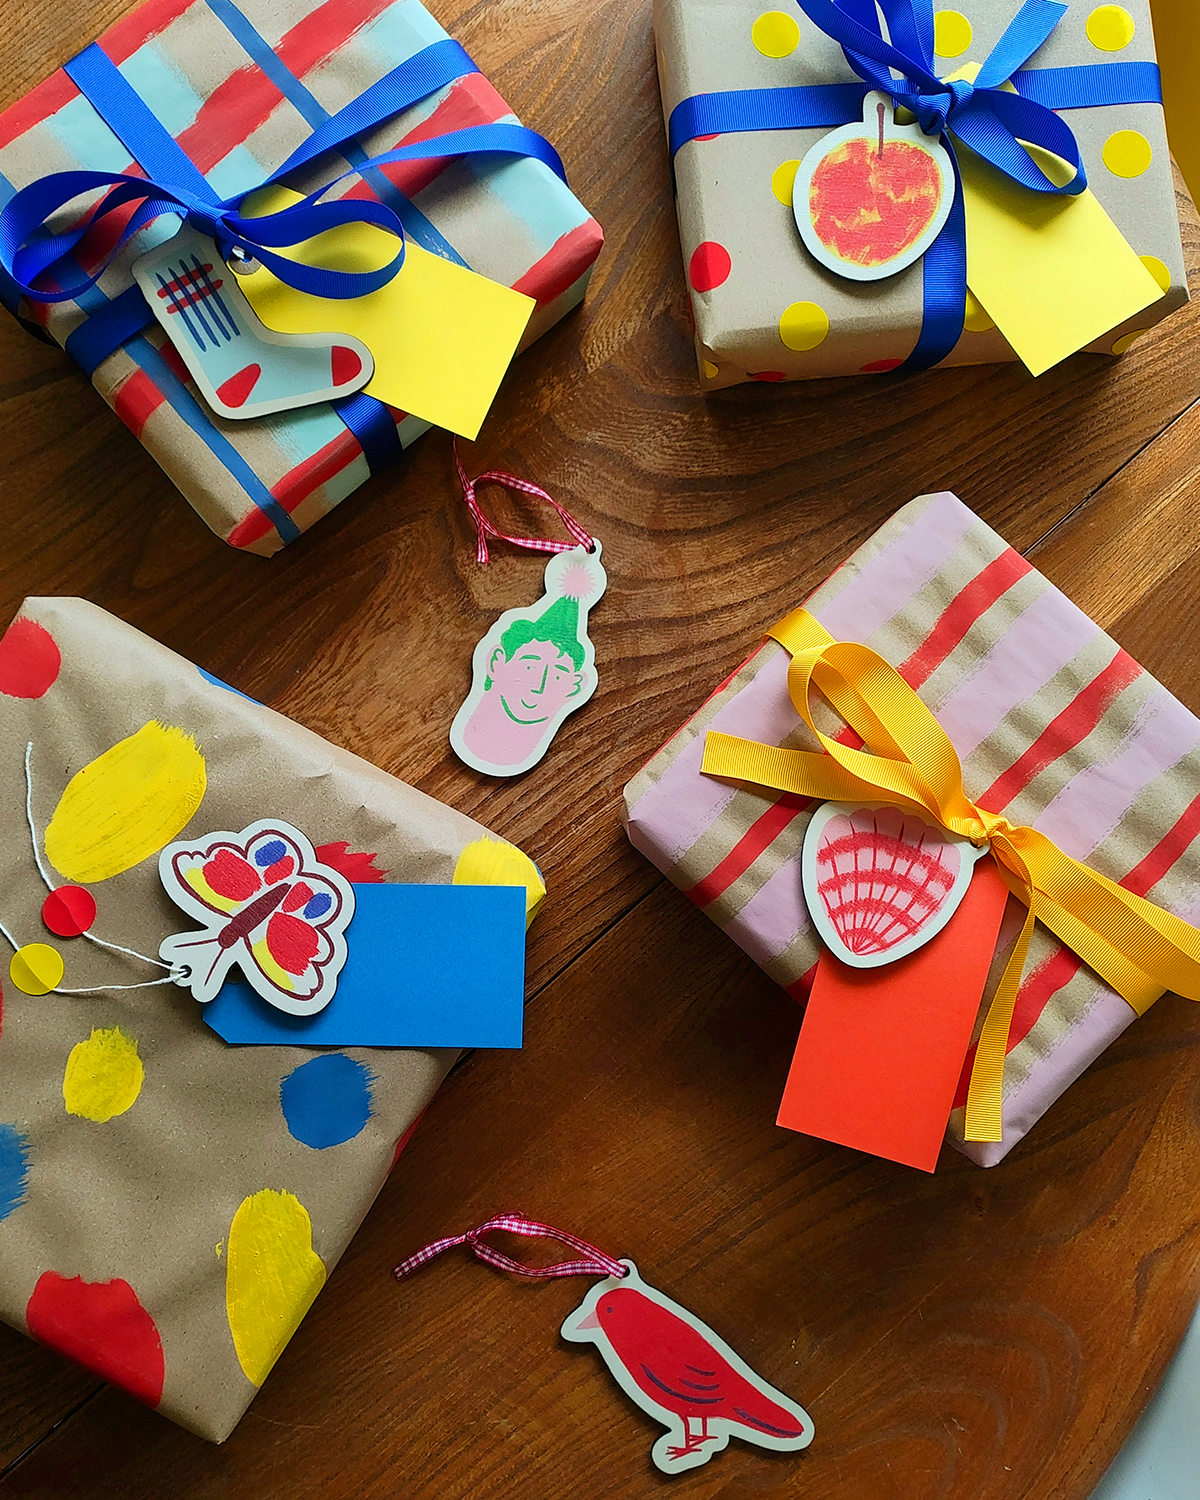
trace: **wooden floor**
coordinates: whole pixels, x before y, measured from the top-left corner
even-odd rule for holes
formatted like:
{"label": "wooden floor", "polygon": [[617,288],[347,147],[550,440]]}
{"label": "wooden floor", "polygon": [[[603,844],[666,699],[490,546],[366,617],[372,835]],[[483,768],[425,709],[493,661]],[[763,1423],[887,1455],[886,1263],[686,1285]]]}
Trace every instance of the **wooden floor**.
{"label": "wooden floor", "polygon": [[[271,563],[233,553],[208,533],[64,356],[0,324],[0,620],[28,594],[82,594],[334,741],[481,819],[530,851],[552,892],[531,936],[527,1047],[520,1053],[476,1053],[449,1078],[347,1254],[235,1435],[216,1450],[0,1327],[0,1495],[108,1500],[639,1499],[664,1487],[647,1454],[658,1430],[619,1393],[592,1350],[562,1343],[556,1331],[586,1283],[520,1284],[453,1253],[397,1286],[388,1268],[427,1241],[514,1207],[593,1239],[689,1306],[814,1414],[817,1440],[799,1459],[736,1445],[674,1486],[686,1498],[818,1497],[822,1500],[1083,1500],[1121,1443],[1164,1367],[1200,1293],[1200,1009],[1170,996],[1130,1029],[999,1168],[984,1173],[949,1150],[932,1178],[787,1133],[772,1123],[799,1021],[797,1008],[626,844],[617,819],[621,786],[776,619],[914,494],[952,488],[1194,709],[1200,709],[1200,304],[1176,316],[1119,362],[1079,356],[1034,383],[1016,366],[981,367],[896,383],[873,378],[799,386],[754,386],[699,398],[662,135],[647,0],[433,0],[433,5],[524,117],[560,146],[576,190],[609,234],[586,306],[520,360],[467,463],[512,469],[551,488],[603,539],[611,588],[592,618],[601,686],[536,771],[507,785],[486,781],[454,761],[446,739],[474,643],[499,610],[536,597],[540,564],[505,548],[481,571],[441,433]],[[71,0],[57,8],[3,0],[5,105],[127,8],[122,0]],[[1200,265],[1195,213],[1184,199],[1189,263]]]}

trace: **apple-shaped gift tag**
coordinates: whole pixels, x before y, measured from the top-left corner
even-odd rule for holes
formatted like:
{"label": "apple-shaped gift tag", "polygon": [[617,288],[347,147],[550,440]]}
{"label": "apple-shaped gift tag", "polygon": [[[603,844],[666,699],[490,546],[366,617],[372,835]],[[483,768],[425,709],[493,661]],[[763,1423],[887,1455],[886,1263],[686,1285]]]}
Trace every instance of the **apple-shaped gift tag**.
{"label": "apple-shaped gift tag", "polygon": [[806,246],[820,264],[846,278],[864,281],[882,279],[901,271],[923,255],[943,228],[953,200],[954,177],[949,155],[936,138],[925,134],[918,124],[896,125],[892,100],[880,91],[865,96],[863,120],[831,132],[815,144],[802,161],[795,180],[793,206],[798,229]]}

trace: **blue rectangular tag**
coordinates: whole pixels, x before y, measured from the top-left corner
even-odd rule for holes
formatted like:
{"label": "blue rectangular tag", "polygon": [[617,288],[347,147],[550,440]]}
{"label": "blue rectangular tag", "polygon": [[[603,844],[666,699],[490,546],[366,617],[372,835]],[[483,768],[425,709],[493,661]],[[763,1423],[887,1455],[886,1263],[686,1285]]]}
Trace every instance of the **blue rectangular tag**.
{"label": "blue rectangular tag", "polygon": [[397,883],[355,884],[355,913],[346,933],[349,954],[331,1002],[314,1017],[295,1017],[272,1007],[244,982],[229,980],[204,1010],[204,1019],[226,1042],[321,1047],[395,1047],[518,1048],[522,1045],[526,898],[524,886],[421,885]]}

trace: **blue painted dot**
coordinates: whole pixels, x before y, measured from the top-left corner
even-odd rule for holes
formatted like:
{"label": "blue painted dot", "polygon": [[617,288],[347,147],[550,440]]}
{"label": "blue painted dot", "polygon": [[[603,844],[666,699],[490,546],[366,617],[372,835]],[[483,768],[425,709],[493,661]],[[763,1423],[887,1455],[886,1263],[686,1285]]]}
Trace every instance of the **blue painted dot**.
{"label": "blue painted dot", "polygon": [[261,868],[265,869],[282,859],[287,853],[286,845],[280,840],[274,840],[259,847],[254,854],[255,863]]}
{"label": "blue painted dot", "polygon": [[11,1125],[0,1123],[0,1221],[4,1220],[24,1201],[29,1168],[28,1139]]}
{"label": "blue painted dot", "polygon": [[330,1053],[317,1056],[302,1064],[283,1079],[280,1088],[280,1102],[288,1130],[295,1139],[315,1149],[323,1149],[350,1141],[361,1132],[371,1115],[371,1085],[376,1081],[366,1066],[341,1053]]}
{"label": "blue painted dot", "polygon": [[305,906],[303,910],[303,916],[311,920],[319,917],[329,910],[333,903],[330,895],[322,892],[313,896]]}

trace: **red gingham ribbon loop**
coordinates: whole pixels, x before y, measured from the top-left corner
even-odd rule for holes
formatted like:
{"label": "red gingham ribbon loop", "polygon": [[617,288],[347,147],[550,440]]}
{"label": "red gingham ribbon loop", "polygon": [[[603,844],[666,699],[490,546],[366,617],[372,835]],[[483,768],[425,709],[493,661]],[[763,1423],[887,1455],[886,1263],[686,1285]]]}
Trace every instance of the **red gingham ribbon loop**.
{"label": "red gingham ribbon loop", "polygon": [[[522,548],[545,553],[557,553],[570,550],[576,546],[583,546],[590,552],[594,545],[594,538],[564,507],[541,487],[501,471],[488,471],[471,480],[463,467],[455,443],[454,458],[465,501],[477,529],[477,561],[484,565],[489,561],[488,537],[505,541]],[[496,483],[507,489],[543,500],[556,511],[573,540],[568,541],[516,536],[501,532],[482,510],[476,495],[476,487],[487,482]]]}
{"label": "red gingham ribbon loop", "polygon": [[[444,1238],[431,1243],[396,1266],[393,1273],[399,1280],[449,1248],[467,1244],[478,1259],[496,1268],[530,1278],[546,1278],[579,1275],[613,1276],[620,1279],[628,1274],[626,1267],[587,1242],[568,1233],[514,1213],[496,1215],[477,1228],[460,1235]],[[483,1237],[497,1229],[529,1237],[554,1239],[580,1252],[583,1258],[561,1262],[545,1267],[532,1267],[524,1265],[485,1242]]]}

